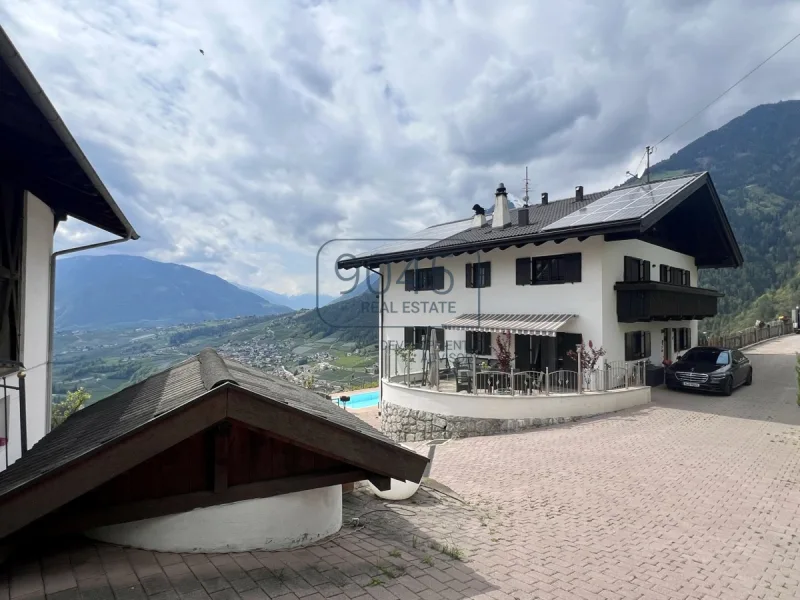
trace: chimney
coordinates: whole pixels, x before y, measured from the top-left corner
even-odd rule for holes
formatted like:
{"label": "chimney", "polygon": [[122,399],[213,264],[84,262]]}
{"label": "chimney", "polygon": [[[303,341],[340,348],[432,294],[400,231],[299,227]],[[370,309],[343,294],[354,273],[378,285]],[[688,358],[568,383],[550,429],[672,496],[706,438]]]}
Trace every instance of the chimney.
{"label": "chimney", "polygon": [[529,210],[527,206],[518,209],[517,213],[518,219],[518,226],[525,226],[529,225]]}
{"label": "chimney", "polygon": [[547,192],[543,192],[541,195],[541,204],[543,205],[547,205],[548,203],[548,194]]}
{"label": "chimney", "polygon": [[583,191],[583,186],[576,186],[575,191],[575,201],[579,202],[584,200],[584,196]]}
{"label": "chimney", "polygon": [[500,183],[496,191],[495,204],[493,213],[492,226],[494,228],[501,228],[506,227],[511,224],[510,212],[508,206],[508,200],[506,190],[503,183]]}
{"label": "chimney", "polygon": [[484,227],[487,223],[485,215],[485,209],[476,203],[473,207],[473,209],[475,212],[472,223],[472,227]]}

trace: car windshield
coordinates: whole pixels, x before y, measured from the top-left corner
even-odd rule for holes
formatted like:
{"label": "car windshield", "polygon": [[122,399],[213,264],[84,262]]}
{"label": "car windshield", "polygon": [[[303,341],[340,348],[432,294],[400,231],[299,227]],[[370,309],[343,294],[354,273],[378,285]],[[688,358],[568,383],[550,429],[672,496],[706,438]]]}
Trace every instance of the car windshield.
{"label": "car windshield", "polygon": [[689,351],[683,356],[682,360],[689,362],[709,364],[726,365],[729,363],[729,354],[727,351],[710,348],[696,348]]}

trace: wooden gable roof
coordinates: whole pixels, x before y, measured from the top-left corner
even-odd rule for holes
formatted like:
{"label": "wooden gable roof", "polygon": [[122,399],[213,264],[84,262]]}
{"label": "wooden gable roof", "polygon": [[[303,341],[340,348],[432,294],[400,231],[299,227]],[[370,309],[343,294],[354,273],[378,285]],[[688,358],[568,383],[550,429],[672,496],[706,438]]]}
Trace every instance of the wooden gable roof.
{"label": "wooden gable roof", "polygon": [[194,357],[78,412],[44,438],[0,476],[0,539],[40,520],[52,531],[52,523],[71,523],[72,529],[170,514],[195,508],[367,479],[387,488],[390,479],[420,481],[428,459],[398,445],[361,420],[317,394],[222,357],[209,348]]}

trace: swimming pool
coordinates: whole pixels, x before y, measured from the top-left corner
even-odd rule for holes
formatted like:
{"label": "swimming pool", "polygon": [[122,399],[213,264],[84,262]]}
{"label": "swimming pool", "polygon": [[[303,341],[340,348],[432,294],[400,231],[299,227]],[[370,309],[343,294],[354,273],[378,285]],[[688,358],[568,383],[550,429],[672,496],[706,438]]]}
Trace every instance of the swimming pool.
{"label": "swimming pool", "polygon": [[[357,409],[377,406],[379,403],[379,393],[378,389],[373,391],[363,392],[346,393],[343,395],[348,395],[351,400],[344,405],[349,409]],[[337,402],[335,398],[332,401]]]}

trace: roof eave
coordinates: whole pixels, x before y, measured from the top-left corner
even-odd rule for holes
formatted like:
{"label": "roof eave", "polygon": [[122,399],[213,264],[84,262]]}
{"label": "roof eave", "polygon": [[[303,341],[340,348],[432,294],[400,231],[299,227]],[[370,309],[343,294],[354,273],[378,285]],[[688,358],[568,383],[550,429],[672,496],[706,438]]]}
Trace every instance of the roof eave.
{"label": "roof eave", "polygon": [[537,233],[516,238],[508,237],[477,243],[473,243],[449,246],[429,247],[418,250],[364,257],[339,261],[337,267],[344,270],[362,267],[376,267],[384,264],[473,252],[484,250],[505,249],[512,246],[520,246],[538,242],[542,243],[552,241],[631,231],[638,231],[640,227],[640,219],[628,219],[630,220],[616,222],[611,225],[599,226],[595,224]]}
{"label": "roof eave", "polygon": [[2,27],[0,25],[0,55],[34,104],[42,113],[49,122],[56,134],[91,182],[96,190],[118,219],[120,226],[120,230],[112,230],[108,226],[97,223],[82,215],[70,215],[115,235],[133,240],[140,239],[138,234],[122,212],[77,143],[21,56]]}
{"label": "roof eave", "polygon": [[656,208],[641,219],[641,231],[644,232],[655,224],[683,202],[703,187],[707,187],[721,223],[725,239],[729,246],[734,260],[732,265],[727,261],[717,264],[697,264],[704,268],[720,268],[741,267],[743,263],[743,257],[712,180],[709,172],[704,171],[696,179],[683,188],[666,202]]}

